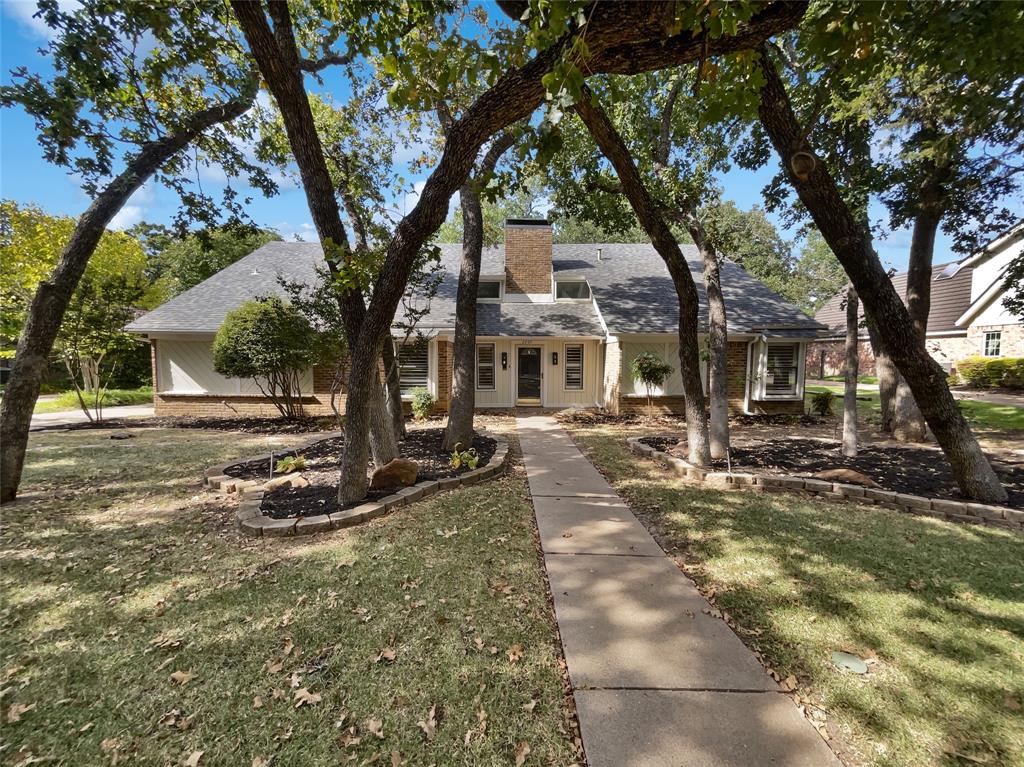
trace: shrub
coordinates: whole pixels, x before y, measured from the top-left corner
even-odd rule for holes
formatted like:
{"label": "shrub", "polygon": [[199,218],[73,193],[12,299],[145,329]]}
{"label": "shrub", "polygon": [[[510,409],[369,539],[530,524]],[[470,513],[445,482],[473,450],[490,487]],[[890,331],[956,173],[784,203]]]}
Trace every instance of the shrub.
{"label": "shrub", "polygon": [[811,408],[812,412],[822,417],[826,417],[832,414],[835,395],[832,391],[827,389],[822,391],[816,392],[811,396]]}
{"label": "shrub", "polygon": [[957,372],[961,381],[975,388],[987,388],[1000,387],[1020,389],[1024,387],[1024,358],[998,358],[972,357],[957,362]]}
{"label": "shrub", "polygon": [[296,471],[300,471],[305,468],[306,462],[304,456],[296,455],[290,455],[276,460],[275,473],[280,474],[287,474]]}
{"label": "shrub", "polygon": [[460,450],[462,443],[456,443],[455,447],[450,460],[450,465],[455,469],[465,466],[472,470],[476,468],[478,464],[479,458],[475,448],[470,447],[469,449],[464,451]]}
{"label": "shrub", "polygon": [[650,417],[653,406],[652,401],[652,388],[661,386],[673,371],[673,367],[663,360],[656,354],[652,352],[642,352],[635,357],[631,363],[630,370],[634,379],[641,382],[645,386],[648,403],[648,414]]}
{"label": "shrub", "polygon": [[435,405],[435,401],[433,397],[427,389],[422,387],[412,390],[412,397],[411,408],[415,417],[421,420],[427,418],[431,413]]}
{"label": "shrub", "polygon": [[251,378],[285,418],[293,419],[302,416],[300,381],[302,373],[316,363],[322,354],[320,339],[304,316],[297,310],[276,296],[255,301],[251,301],[228,313],[215,338],[213,347],[214,365],[217,372],[228,377]]}

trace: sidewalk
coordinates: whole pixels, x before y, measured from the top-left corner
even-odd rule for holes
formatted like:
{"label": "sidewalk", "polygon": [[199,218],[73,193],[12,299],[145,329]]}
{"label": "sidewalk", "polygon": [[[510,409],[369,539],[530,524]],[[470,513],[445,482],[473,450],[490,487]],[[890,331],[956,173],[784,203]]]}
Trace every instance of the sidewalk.
{"label": "sidewalk", "polygon": [[[957,389],[950,389],[956,400],[973,400],[998,405],[1024,408],[1024,394],[1012,394],[1001,392],[994,392],[983,390]],[[808,379],[806,385],[843,388],[843,381]],[[858,390],[878,391],[878,384],[870,384],[858,383]]]}
{"label": "sidewalk", "polygon": [[[31,420],[30,430],[70,425],[87,422],[88,418],[81,409],[48,413],[34,414]],[[155,413],[152,405],[130,405],[128,406],[116,406],[103,409],[103,420],[149,417]]]}
{"label": "sidewalk", "polygon": [[839,762],[826,744],[723,621],[702,612],[710,607],[690,580],[680,572],[610,486],[550,416],[528,416],[516,420],[565,656],[573,689],[589,767],[745,767],[756,764],[783,767],[839,767]]}

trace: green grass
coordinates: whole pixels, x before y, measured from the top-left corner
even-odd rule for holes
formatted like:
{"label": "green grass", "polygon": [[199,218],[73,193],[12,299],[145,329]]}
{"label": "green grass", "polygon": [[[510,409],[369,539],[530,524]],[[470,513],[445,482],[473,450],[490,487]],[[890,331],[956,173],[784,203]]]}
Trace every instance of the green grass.
{"label": "green grass", "polygon": [[[153,400],[153,392],[152,387],[141,387],[137,389],[108,389],[102,401],[102,407],[107,408],[117,406],[151,404]],[[64,391],[56,399],[37,402],[34,413],[49,413],[81,409],[78,397],[74,391]],[[93,398],[88,395],[84,395],[87,404],[92,408]]]}
{"label": "green grass", "polygon": [[[5,763],[24,763],[31,757],[59,764],[111,764],[161,765],[179,764],[195,751],[204,751],[201,766],[242,765],[273,757],[273,766],[357,764],[512,765],[517,743],[529,743],[528,765],[569,764],[578,758],[571,741],[553,618],[548,604],[525,482],[519,475],[439,496],[363,526],[311,538],[254,540],[238,537],[231,503],[199,492],[201,469],[226,459],[266,451],[266,437],[181,430],[139,429],[131,439],[111,442],[103,431],[32,435],[23,490],[31,496],[4,510],[0,573]],[[296,709],[298,689],[321,698]],[[431,739],[423,733],[433,706],[437,725]],[[10,706],[34,706],[11,724]],[[174,671],[195,675],[182,686],[170,681]],[[510,660],[509,649],[520,645],[522,659]],[[380,657],[384,648],[394,649],[394,661]],[[278,447],[302,437],[277,439]]]}
{"label": "green grass", "polygon": [[[857,379],[860,384],[877,384],[879,379],[875,376],[861,375]],[[833,381],[844,381],[845,379],[844,375],[831,375],[826,377],[822,380]],[[808,377],[812,377],[809,374]]]}
{"label": "green grass", "polygon": [[[982,402],[977,400],[966,399],[958,401],[960,408],[972,426],[1003,431],[1012,430],[1024,430],[1024,407],[1020,407]],[[876,419],[880,416],[879,394],[876,390],[858,389],[859,400],[859,416]],[[833,409],[837,414],[841,409],[842,387],[824,386],[806,386],[806,403],[809,408],[811,394],[828,389],[838,396]]]}
{"label": "green grass", "polygon": [[[812,502],[791,494],[777,495],[703,490],[668,477],[661,465],[629,455],[622,441],[637,428],[573,427],[575,438],[658,535],[663,546],[681,560],[703,589],[714,589],[716,602],[739,626],[738,634],[783,677],[795,675],[802,703],[825,711],[834,743],[848,765],[886,767],[1024,765],[1024,572],[1024,537],[1007,531],[949,523],[870,507]],[[872,661],[865,677],[839,671],[829,662],[833,650],[849,651]]]}

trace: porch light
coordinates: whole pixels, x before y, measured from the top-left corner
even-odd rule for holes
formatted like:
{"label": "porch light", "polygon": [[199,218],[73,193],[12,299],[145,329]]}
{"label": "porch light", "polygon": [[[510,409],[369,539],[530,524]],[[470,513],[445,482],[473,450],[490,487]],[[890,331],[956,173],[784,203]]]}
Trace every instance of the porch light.
{"label": "porch light", "polygon": [[557,351],[553,351],[551,355],[551,362],[553,366],[557,366],[558,364],[558,353]]}
{"label": "porch light", "polygon": [[501,352],[501,366],[503,370],[507,370],[508,364],[508,356],[507,352]]}

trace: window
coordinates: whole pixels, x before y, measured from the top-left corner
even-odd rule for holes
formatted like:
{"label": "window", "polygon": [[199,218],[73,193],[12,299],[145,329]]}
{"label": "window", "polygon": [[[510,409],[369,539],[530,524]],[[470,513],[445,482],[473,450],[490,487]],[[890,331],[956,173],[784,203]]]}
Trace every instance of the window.
{"label": "window", "polygon": [[984,356],[989,357],[999,357],[1001,353],[1001,331],[985,332],[984,343]]}
{"label": "window", "polygon": [[556,281],[556,299],[583,300],[589,299],[591,295],[589,285],[585,280],[576,280],[572,281]]}
{"label": "window", "polygon": [[580,390],[584,389],[583,382],[583,344],[565,345],[564,358],[564,366],[565,390]]}
{"label": "window", "polygon": [[398,359],[400,375],[400,391],[403,396],[409,396],[415,388],[427,388],[429,367],[428,356],[428,341],[423,341],[404,344],[398,347]]}
{"label": "window", "polygon": [[495,390],[495,348],[494,344],[478,344],[476,347],[476,388],[479,390]]}
{"label": "window", "polygon": [[500,300],[501,296],[501,282],[497,280],[481,280],[478,284],[478,300]]}
{"label": "window", "polygon": [[797,392],[797,387],[799,352],[799,344],[774,344],[767,346],[766,355],[765,385],[764,390],[766,397],[777,397],[794,396]]}

